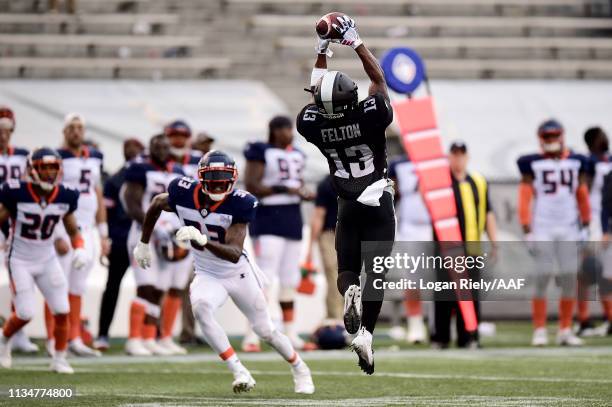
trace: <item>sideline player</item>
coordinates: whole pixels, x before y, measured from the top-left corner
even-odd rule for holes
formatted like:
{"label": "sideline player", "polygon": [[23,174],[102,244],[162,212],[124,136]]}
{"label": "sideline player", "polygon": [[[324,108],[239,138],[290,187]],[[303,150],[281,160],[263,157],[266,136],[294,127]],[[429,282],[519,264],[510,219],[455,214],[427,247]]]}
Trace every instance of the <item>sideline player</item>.
{"label": "sideline player", "polygon": [[[85,295],[87,279],[95,264],[95,254],[98,250],[94,247],[96,228],[99,234],[101,247],[100,252],[102,256],[107,256],[111,245],[108,236],[108,228],[101,184],[101,178],[103,162],[103,156],[101,152],[85,145],[85,119],[80,114],[70,113],[65,116],[63,132],[64,136],[63,147],[57,150],[63,161],[63,175],[62,182],[66,185],[76,189],[80,192],[78,205],[75,215],[85,243],[85,249],[88,253],[89,263],[77,270],[73,267],[72,250],[59,258],[68,280],[70,312],[69,319],[69,350],[77,356],[101,356],[100,352],[85,345],[82,339],[81,320],[82,296]],[[52,338],[53,326],[53,319],[45,308],[48,338]],[[57,234],[58,239],[67,240],[64,231],[60,226]],[[46,348],[52,352],[52,339]]]}
{"label": "sideline player", "polygon": [[[177,217],[167,213],[162,218],[155,232],[156,251],[151,269],[146,271],[132,260],[132,266],[137,287],[136,297],[131,304],[129,336],[125,346],[126,352],[131,355],[165,355],[187,353],[184,349],[173,342],[171,337],[166,337],[156,343],[158,321],[161,315],[160,302],[165,291],[171,288],[182,289],[188,284],[190,259],[186,257],[171,260],[162,258],[163,247],[173,246],[171,233],[180,226]],[[155,196],[166,191],[171,180],[184,175],[179,166],[169,160],[170,145],[167,138],[163,133],[150,138],[149,147],[149,158],[141,162],[133,162],[126,171],[125,180],[121,193],[123,203],[127,213],[133,220],[128,237],[128,251],[131,255],[133,249],[138,243],[147,208]]]}
{"label": "sideline player", "polygon": [[66,352],[68,337],[68,283],[57,257],[52,239],[55,226],[62,220],[73,247],[72,265],[77,270],[86,265],[90,260],[80,233],[74,213],[77,207],[79,192],[74,189],[61,185],[62,161],[57,151],[47,148],[42,148],[33,152],[29,159],[28,168],[30,182],[11,180],[4,184],[0,191],[0,222],[11,219],[11,239],[8,265],[15,310],[6,324],[0,338],[0,366],[10,368],[12,364],[11,351],[11,336],[29,322],[34,315],[35,295],[35,285],[41,291],[53,314],[55,346],[51,367],[51,371],[70,374],[73,370],[66,360]]}
{"label": "sideline player", "polygon": [[[0,184],[12,180],[21,180],[25,178],[28,153],[26,149],[11,146],[11,137],[15,129],[16,123],[15,116],[12,110],[6,106],[0,106]],[[19,330],[13,335],[12,344],[12,349],[26,353],[36,353],[39,349],[37,345],[31,342],[24,330]],[[0,235],[0,260],[4,265],[4,260],[6,240],[9,230],[9,221],[1,225],[2,231]]]}
{"label": "sideline player", "polygon": [[542,123],[538,129],[538,135],[542,151],[536,154],[526,155],[519,158],[517,164],[522,177],[519,189],[519,202],[518,206],[519,218],[527,242],[532,246],[538,266],[537,274],[535,278],[535,290],[532,307],[534,330],[532,341],[532,346],[543,346],[548,345],[546,299],[546,291],[550,280],[553,276],[560,288],[559,313],[559,328],[556,339],[558,344],[569,346],[579,346],[583,344],[582,340],[574,335],[571,329],[576,293],[577,266],[579,262],[577,242],[584,240],[583,233],[588,227],[590,219],[589,193],[586,180],[586,157],[571,152],[565,147],[563,134],[564,130],[559,122],[551,119]]}
{"label": "sideline player", "polygon": [[[303,222],[301,211],[301,201],[314,199],[314,195],[303,187],[303,172],[305,165],[305,154],[293,146],[293,122],[286,116],[276,116],[269,121],[268,142],[256,142],[248,144],[244,152],[247,162],[245,172],[245,184],[247,191],[256,196],[260,203],[259,209],[249,227],[249,231],[253,241],[257,265],[261,268],[271,283],[278,277],[280,288],[278,297],[282,314],[284,332],[292,342],[293,346],[299,349],[312,349],[313,343],[306,343],[299,337],[294,325],[294,306],[296,291],[300,281],[300,259]],[[256,337],[246,334],[242,350],[259,350],[259,344]]]}
{"label": "sideline player", "polygon": [[[430,216],[422,196],[419,190],[419,183],[414,164],[405,155],[390,162],[389,167],[389,177],[395,182],[396,196],[395,194],[396,204],[399,213],[398,218],[397,234],[396,238],[398,242],[410,242],[410,250],[416,253],[431,253],[434,234]],[[406,290],[405,297],[405,307],[408,325],[407,334],[403,336],[403,330],[398,324],[389,330],[389,335],[394,339],[405,340],[411,343],[424,343],[427,339],[427,331],[423,319],[422,304],[420,299],[419,290]]]}
{"label": "sideline player", "polygon": [[270,318],[258,274],[243,248],[248,223],[253,219],[258,201],[246,191],[233,189],[238,176],[235,161],[226,154],[219,151],[211,151],[201,159],[198,172],[199,182],[191,178],[185,177],[172,181],[167,192],[156,196],[148,210],[143,224],[142,235],[134,251],[134,257],[142,268],[152,265],[153,257],[148,243],[160,214],[174,212],[180,219],[182,226],[177,233],[178,240],[190,242],[194,250],[196,275],[189,290],[194,314],[208,343],[227,364],[234,377],[233,388],[235,392],[250,391],[256,384],[249,372],[241,363],[229,342],[227,336],[214,317],[214,312],[230,297],[250,322],[254,331],[291,364],[296,393],[314,394],[314,387],[308,366],[301,359],[286,336],[276,330]]}
{"label": "sideline player", "polygon": [[[385,275],[373,276],[369,256],[388,256],[392,250],[395,233],[395,223],[393,182],[387,178],[386,142],[385,129],[392,122],[393,114],[390,104],[383,72],[377,60],[362,42],[352,19],[344,15],[341,26],[332,26],[343,36],[342,43],[352,47],[358,55],[371,82],[367,98],[359,103],[357,85],[345,73],[327,70],[326,54],[329,40],[320,40],[316,49],[318,53],[310,83],[315,102],[305,106],[297,117],[297,129],[305,139],[318,147],[327,160],[338,196],[338,220],[336,232],[336,245],[338,260],[338,289],[345,299],[344,319],[345,327],[350,334],[358,333],[350,345],[358,355],[360,368],[370,375],[374,372],[372,336],[381,307],[384,293],[373,288],[372,283]],[[365,281],[363,297],[360,286],[360,276],[363,260],[361,250],[362,241],[378,242],[373,253],[368,253],[365,270],[368,276]]]}

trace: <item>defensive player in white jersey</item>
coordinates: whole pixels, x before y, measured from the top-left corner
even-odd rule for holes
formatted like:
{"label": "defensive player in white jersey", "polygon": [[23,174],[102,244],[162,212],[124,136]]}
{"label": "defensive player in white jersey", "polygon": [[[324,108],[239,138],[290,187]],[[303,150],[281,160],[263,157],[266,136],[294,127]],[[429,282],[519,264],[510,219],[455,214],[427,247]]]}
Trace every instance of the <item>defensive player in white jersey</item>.
{"label": "defensive player in white jersey", "polygon": [[[6,106],[0,106],[0,184],[12,180],[20,180],[24,179],[26,168],[28,153],[26,149],[11,146],[11,137],[15,129],[16,123],[15,116],[12,110]],[[12,342],[12,349],[27,353],[36,353],[39,349],[37,345],[31,342],[24,330],[19,330],[13,335]],[[0,226],[2,230],[0,234],[0,263],[5,264],[4,260],[6,240],[9,230],[9,222],[6,222]]]}
{"label": "defensive player in white jersey", "polygon": [[[417,254],[430,252],[433,246],[429,243],[433,240],[433,229],[430,216],[422,196],[419,190],[419,182],[414,165],[405,155],[390,162],[389,167],[389,176],[395,183],[395,197],[398,219],[396,241],[405,242],[411,242],[411,249]],[[406,290],[405,306],[408,323],[408,330],[404,338],[403,329],[396,325],[390,329],[389,334],[396,339],[406,340],[411,343],[422,343],[426,341],[427,333],[423,319],[422,306],[418,290]]]}
{"label": "defensive player in white jersey", "polygon": [[[85,131],[85,119],[80,114],[70,113],[65,116],[63,132],[64,138],[63,147],[57,150],[63,161],[63,174],[62,183],[80,191],[78,206],[75,215],[83,238],[90,262],[84,267],[77,269],[73,268],[73,252],[70,250],[59,258],[67,277],[69,288],[70,315],[69,350],[77,356],[101,356],[100,352],[87,346],[82,340],[81,319],[82,298],[86,290],[87,279],[95,264],[97,250],[95,246],[96,238],[95,234],[99,232],[101,247],[99,253],[104,256],[108,254],[110,243],[108,236],[108,229],[101,185],[101,174],[103,162],[103,156],[101,152],[87,147],[84,143]],[[52,342],[53,322],[47,306],[45,311],[48,339],[47,349],[51,354],[53,347]],[[60,227],[56,236],[57,240],[68,240],[64,230]],[[65,242],[65,247],[69,247]]]}
{"label": "defensive player in white jersey", "polygon": [[532,345],[541,346],[548,344],[546,325],[546,292],[549,281],[553,276],[560,289],[558,344],[572,346],[582,345],[582,340],[573,334],[571,327],[576,295],[576,280],[578,260],[576,242],[584,239],[583,235],[590,222],[589,196],[585,173],[587,169],[586,157],[571,152],[564,147],[563,128],[557,120],[548,120],[539,127],[538,131],[542,152],[519,157],[518,165],[522,178],[519,190],[519,219],[525,234],[525,238],[533,247],[538,265],[534,296],[532,305],[534,330]]}
{"label": "defensive player in white jersey", "polygon": [[28,170],[30,177],[30,182],[11,180],[1,186],[0,193],[0,223],[11,218],[10,248],[8,258],[9,273],[15,309],[0,335],[0,367],[10,368],[12,364],[11,351],[11,336],[31,320],[34,314],[35,296],[35,285],[41,291],[53,314],[55,322],[54,332],[55,346],[51,370],[60,373],[73,373],[73,370],[66,360],[66,353],[68,334],[68,284],[55,252],[52,236],[56,226],[61,220],[70,238],[74,252],[72,259],[74,268],[78,269],[86,265],[90,260],[84,246],[74,213],[77,207],[79,191],[60,184],[62,165],[61,158],[57,152],[48,148],[42,148],[33,152],[29,160]]}
{"label": "defensive player in white jersey", "polygon": [[[172,341],[172,336],[166,333],[171,330],[174,320],[164,322],[166,334],[160,341],[156,341],[157,325],[161,315],[160,303],[163,295],[167,290],[184,290],[188,283],[191,261],[186,255],[187,250],[174,244],[173,237],[180,224],[177,217],[169,213],[164,213],[155,231],[155,240],[156,249],[151,269],[146,270],[131,260],[137,287],[136,297],[131,305],[129,337],[125,349],[129,355],[164,355],[185,353],[186,351]],[[171,180],[184,175],[179,166],[169,160],[169,151],[170,147],[167,137],[162,133],[151,138],[149,145],[149,158],[143,161],[131,163],[126,172],[124,184],[121,191],[122,200],[127,213],[133,220],[128,237],[128,251],[130,254],[139,241],[146,210],[155,196],[166,191]]]}
{"label": "defensive player in white jersey", "polygon": [[308,366],[299,357],[288,338],[276,329],[268,313],[260,275],[243,247],[248,223],[253,220],[258,202],[249,192],[233,189],[238,177],[235,161],[222,151],[211,151],[202,158],[199,165],[199,181],[186,177],[172,181],[167,192],[156,196],[148,210],[145,219],[140,240],[134,251],[134,256],[142,268],[152,264],[153,258],[149,242],[159,216],[163,213],[175,212],[183,225],[176,234],[179,240],[190,242],[194,250],[196,269],[196,276],[190,287],[190,294],[193,311],[207,342],[227,364],[234,377],[233,388],[235,392],[250,391],[255,385],[255,381],[247,369],[242,365],[222,328],[216,320],[214,313],[230,297],[250,322],[254,331],[290,363],[295,385],[295,393],[314,393],[314,387]]}
{"label": "defensive player in white jersey", "polygon": [[[301,212],[301,201],[314,199],[314,195],[303,187],[303,172],[305,165],[305,155],[293,145],[293,123],[288,117],[278,116],[270,120],[268,142],[256,142],[248,144],[244,152],[247,163],[245,173],[245,185],[247,190],[259,199],[260,205],[254,220],[249,227],[250,234],[254,241],[256,261],[259,267],[267,274],[269,282],[279,279],[280,290],[278,297],[282,313],[285,334],[289,337],[296,348],[303,349],[312,348],[312,344],[306,343],[299,337],[294,325],[294,300],[300,280],[301,243],[303,222]],[[248,335],[243,346],[244,350],[257,351],[259,347],[256,337]]]}

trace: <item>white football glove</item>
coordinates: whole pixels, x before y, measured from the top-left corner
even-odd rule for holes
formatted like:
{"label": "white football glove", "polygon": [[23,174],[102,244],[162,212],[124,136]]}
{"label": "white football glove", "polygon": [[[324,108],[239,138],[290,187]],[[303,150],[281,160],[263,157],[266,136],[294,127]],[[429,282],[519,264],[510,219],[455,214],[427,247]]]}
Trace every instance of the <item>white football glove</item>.
{"label": "white football glove", "polygon": [[133,256],[137,263],[141,268],[145,269],[151,266],[152,256],[150,248],[148,243],[146,243],[139,241],[133,251]]}
{"label": "white football glove", "polygon": [[333,40],[333,41],[341,44],[350,46],[354,49],[360,46],[363,42],[360,38],[354,20],[347,15],[345,15],[336,19],[340,22],[340,25],[336,24],[332,24],[332,28],[336,30],[343,38],[340,40]]}
{"label": "white football glove", "polygon": [[207,236],[201,233],[198,229],[193,226],[183,226],[177,231],[176,236],[177,240],[182,241],[192,241],[196,242],[199,246],[204,246],[207,244],[208,240]]}
{"label": "white football glove", "polygon": [[74,249],[73,253],[72,262],[72,267],[77,270],[79,270],[86,266],[89,262],[90,260],[89,256],[87,252],[84,248],[81,247],[79,248]]}
{"label": "white football glove", "polygon": [[325,54],[326,56],[331,58],[333,56],[333,52],[330,48],[329,50],[329,45],[331,41],[330,39],[323,39],[317,36],[317,45],[315,46],[315,50],[317,54]]}

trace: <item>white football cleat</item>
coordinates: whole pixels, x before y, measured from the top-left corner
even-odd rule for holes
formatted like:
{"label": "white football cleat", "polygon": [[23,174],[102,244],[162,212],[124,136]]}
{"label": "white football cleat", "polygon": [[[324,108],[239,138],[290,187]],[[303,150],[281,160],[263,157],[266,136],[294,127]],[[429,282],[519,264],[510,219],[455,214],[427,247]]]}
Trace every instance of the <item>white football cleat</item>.
{"label": "white football cleat", "polygon": [[102,352],[108,350],[110,347],[110,345],[108,337],[99,337],[93,341],[93,348]]}
{"label": "white football cleat", "polygon": [[177,355],[184,355],[188,353],[186,349],[182,347],[175,343],[171,337],[167,337],[159,340],[158,345],[166,349],[172,353],[170,354]]}
{"label": "white football cleat", "polygon": [[55,339],[53,338],[51,339],[47,339],[45,343],[45,349],[48,356],[53,357],[55,354]]}
{"label": "white football cleat", "polygon": [[291,370],[293,375],[294,385],[294,389],[295,393],[304,394],[313,394],[315,391],[315,387],[312,378],[310,370],[304,361],[300,361],[302,362],[296,367],[292,367]]}
{"label": "white football cleat", "polygon": [[406,336],[406,330],[401,326],[394,326],[389,329],[388,334],[391,339],[397,341],[403,340]]}
{"label": "white football cleat", "polygon": [[610,323],[611,322],[607,321],[602,324],[594,329],[594,336],[601,337],[605,337],[607,336],[609,331],[610,331]]}
{"label": "white football cleat", "polygon": [[140,338],[131,338],[126,341],[125,347],[125,351],[128,355],[135,356],[151,356],[152,354],[148,349],[144,347],[143,342]]}
{"label": "white football cleat", "polygon": [[66,359],[66,351],[57,352],[53,358],[50,366],[50,370],[57,373],[64,374],[73,374],[74,372],[73,368],[69,364]]}
{"label": "white football cleat", "polygon": [[261,347],[259,338],[253,331],[249,329],[247,333],[244,337],[241,345],[242,351],[250,353],[261,352]]}
{"label": "white football cleat", "polygon": [[548,339],[548,335],[547,330],[544,326],[540,328],[536,328],[533,333],[531,345],[534,346],[547,346],[549,342]]}
{"label": "white football cleat", "polygon": [[12,350],[21,352],[26,353],[37,353],[39,350],[39,346],[33,343],[25,332],[23,328],[15,333],[12,338]]}
{"label": "white football cleat", "polygon": [[355,285],[351,285],[344,294],[344,317],[343,317],[345,328],[349,334],[356,334],[361,324],[362,305],[361,300],[361,290],[359,286]]}
{"label": "white football cleat", "polygon": [[358,355],[360,368],[367,374],[370,375],[374,373],[374,362],[372,344],[372,334],[363,327],[361,327],[357,336],[353,340],[349,348]]}
{"label": "white football cleat", "polygon": [[584,341],[578,337],[572,332],[571,328],[565,328],[558,331],[556,339],[556,343],[561,346],[584,346]]}
{"label": "white football cleat", "polygon": [[244,369],[234,373],[234,380],[232,383],[234,393],[248,392],[254,388],[256,384],[256,382],[253,378],[248,370]]}
{"label": "white football cleat", "polygon": [[408,322],[408,331],[406,337],[407,342],[414,344],[425,343],[427,340],[427,331],[423,319],[423,317],[419,315],[420,316],[415,316],[409,317]]}
{"label": "white football cleat", "polygon": [[8,369],[11,368],[12,364],[11,344],[11,340],[4,337],[0,329],[0,367]]}
{"label": "white football cleat", "polygon": [[164,356],[168,356],[173,355],[171,351],[159,345],[155,339],[146,339],[148,340],[143,340],[143,345],[151,354],[155,355]]}
{"label": "white football cleat", "polygon": [[84,344],[81,338],[77,337],[69,342],[68,347],[69,351],[76,356],[83,357],[101,357],[101,352],[95,349],[90,348]]}

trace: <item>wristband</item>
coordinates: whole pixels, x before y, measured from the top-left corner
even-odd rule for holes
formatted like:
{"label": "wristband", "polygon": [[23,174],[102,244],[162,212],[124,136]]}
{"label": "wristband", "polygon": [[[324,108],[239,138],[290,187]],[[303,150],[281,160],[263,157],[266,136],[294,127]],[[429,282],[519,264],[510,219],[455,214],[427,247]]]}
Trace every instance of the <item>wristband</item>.
{"label": "wristband", "polygon": [[97,225],[99,233],[101,238],[108,238],[109,232],[108,223],[106,222],[102,222],[104,223],[98,223]]}
{"label": "wristband", "polygon": [[314,67],[311,74],[311,79],[310,83],[311,87],[316,86],[320,78],[325,75],[325,74],[328,70],[325,68],[318,68]]}
{"label": "wristband", "polygon": [[78,234],[71,238],[71,244],[73,249],[83,248],[84,246],[84,241],[81,235],[79,234]]}
{"label": "wristband", "polygon": [[289,190],[289,188],[285,186],[281,185],[274,185],[276,186],[272,186],[271,189],[274,193],[287,193]]}

